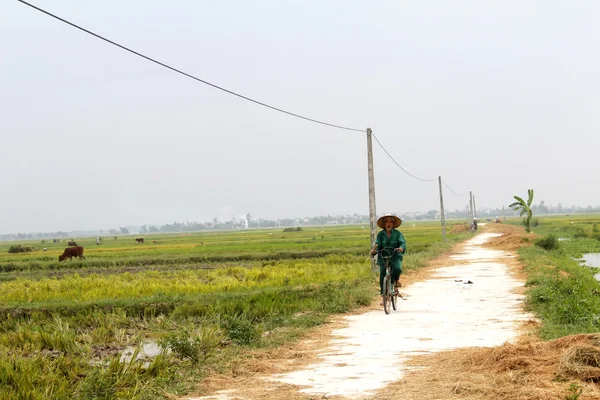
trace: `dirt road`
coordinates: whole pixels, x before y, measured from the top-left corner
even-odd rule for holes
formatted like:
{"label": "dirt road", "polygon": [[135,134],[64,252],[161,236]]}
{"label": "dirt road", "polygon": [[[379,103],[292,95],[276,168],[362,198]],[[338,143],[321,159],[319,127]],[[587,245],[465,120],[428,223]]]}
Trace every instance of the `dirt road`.
{"label": "dirt road", "polygon": [[[405,277],[402,292],[406,300],[400,300],[398,310],[386,316],[377,301],[372,307],[357,314],[335,317],[331,325],[319,328],[305,340],[255,362],[255,373],[249,365],[245,373],[237,377],[214,377],[206,381],[204,389],[210,391],[210,395],[191,399],[250,399],[367,398],[386,398],[404,391],[404,398],[454,398],[452,394],[445,396],[423,388],[402,385],[406,374],[417,375],[431,366],[432,358],[420,363],[414,361],[423,355],[462,348],[499,346],[506,342],[514,341],[523,331],[523,323],[532,319],[523,310],[522,294],[523,282],[515,272],[515,254],[503,249],[492,249],[485,246],[502,240],[502,234],[482,232],[434,262],[426,270]],[[440,393],[449,392],[444,388]]]}

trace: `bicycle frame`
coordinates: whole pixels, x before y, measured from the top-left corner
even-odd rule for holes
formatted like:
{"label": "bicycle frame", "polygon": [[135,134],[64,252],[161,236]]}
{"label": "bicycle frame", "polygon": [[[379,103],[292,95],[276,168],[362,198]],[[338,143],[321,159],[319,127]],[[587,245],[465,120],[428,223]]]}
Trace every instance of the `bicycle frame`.
{"label": "bicycle frame", "polygon": [[396,309],[397,289],[394,281],[392,283],[391,268],[389,264],[389,260],[392,256],[392,255],[396,250],[395,248],[391,253],[389,248],[383,248],[377,251],[378,255],[383,258],[386,270],[385,276],[383,280],[382,295],[382,300],[384,307],[385,314],[389,314],[390,310],[390,303],[394,310]]}

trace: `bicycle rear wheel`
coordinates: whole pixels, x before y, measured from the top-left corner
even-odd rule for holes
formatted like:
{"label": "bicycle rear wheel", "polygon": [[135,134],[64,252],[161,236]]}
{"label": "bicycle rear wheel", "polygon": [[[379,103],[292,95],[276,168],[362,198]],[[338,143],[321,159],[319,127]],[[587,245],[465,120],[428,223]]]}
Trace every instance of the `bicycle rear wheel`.
{"label": "bicycle rear wheel", "polygon": [[391,280],[389,276],[384,277],[383,288],[383,292],[382,299],[384,307],[385,314],[389,314],[391,310],[391,299],[392,295],[391,290]]}

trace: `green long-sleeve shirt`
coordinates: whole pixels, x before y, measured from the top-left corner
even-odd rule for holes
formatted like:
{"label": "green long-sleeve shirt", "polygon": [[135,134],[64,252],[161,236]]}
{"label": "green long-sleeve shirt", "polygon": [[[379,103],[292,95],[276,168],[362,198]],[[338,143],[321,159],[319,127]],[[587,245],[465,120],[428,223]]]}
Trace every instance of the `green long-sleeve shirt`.
{"label": "green long-sleeve shirt", "polygon": [[[405,250],[401,253],[397,251],[393,253],[389,261],[390,263],[394,264],[396,260],[401,261],[403,258],[403,256],[406,252],[406,241],[403,235],[400,231],[396,229],[392,229],[391,234],[389,238],[385,230],[381,230],[377,235],[375,243],[378,245],[378,250],[381,250],[383,248],[387,248],[396,249],[400,247]],[[383,258],[378,256],[378,262],[381,266],[383,263]]]}

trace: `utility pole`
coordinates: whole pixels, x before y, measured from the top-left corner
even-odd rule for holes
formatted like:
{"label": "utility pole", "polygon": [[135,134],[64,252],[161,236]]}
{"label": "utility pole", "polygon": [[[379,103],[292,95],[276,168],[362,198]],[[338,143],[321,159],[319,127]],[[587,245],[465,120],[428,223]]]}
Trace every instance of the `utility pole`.
{"label": "utility pole", "polygon": [[[369,201],[370,223],[370,250],[374,245],[376,237],[376,220],[377,222],[376,211],[375,189],[374,178],[373,157],[372,148],[372,130],[369,128],[367,128],[367,139],[368,161],[368,170],[369,192]],[[375,259],[371,258],[372,269],[375,270]]]}
{"label": "utility pole", "polygon": [[441,176],[438,176],[439,187],[440,201],[441,220],[442,230],[442,235],[444,242],[446,239],[446,230],[445,217],[443,199]]}
{"label": "utility pole", "polygon": [[473,217],[473,198],[472,191],[470,191],[469,211],[470,215],[470,218],[472,221]]}

